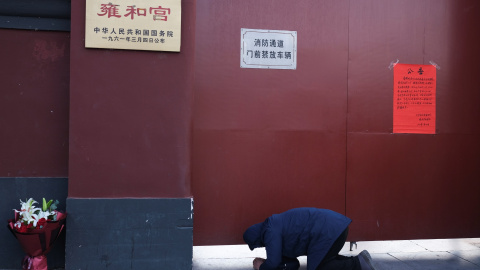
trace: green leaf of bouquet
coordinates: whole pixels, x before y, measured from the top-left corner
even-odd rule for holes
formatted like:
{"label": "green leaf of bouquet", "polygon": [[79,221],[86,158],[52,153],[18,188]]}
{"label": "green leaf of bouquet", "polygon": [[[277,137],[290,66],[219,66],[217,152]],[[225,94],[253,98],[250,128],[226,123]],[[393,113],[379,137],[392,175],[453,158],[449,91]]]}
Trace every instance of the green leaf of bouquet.
{"label": "green leaf of bouquet", "polygon": [[51,201],[47,202],[47,209],[49,209],[53,202],[53,200],[49,200]]}
{"label": "green leaf of bouquet", "polygon": [[46,211],[47,209],[47,204],[45,198],[43,198],[42,207],[42,211]]}

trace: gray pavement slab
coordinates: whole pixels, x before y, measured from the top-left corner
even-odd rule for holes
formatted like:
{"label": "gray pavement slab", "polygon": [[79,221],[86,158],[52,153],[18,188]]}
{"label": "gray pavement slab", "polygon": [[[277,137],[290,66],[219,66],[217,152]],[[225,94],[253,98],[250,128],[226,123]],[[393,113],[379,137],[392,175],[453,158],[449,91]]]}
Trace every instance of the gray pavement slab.
{"label": "gray pavement slab", "polygon": [[[466,239],[443,239],[421,240],[381,241],[367,241],[357,242],[350,252],[350,244],[348,241],[339,254],[346,256],[355,256],[363,250],[368,250],[378,270],[472,270],[470,269],[480,270],[480,238],[470,238]],[[193,250],[193,270],[218,270],[222,269],[231,270],[247,270],[252,269],[252,262],[255,257],[260,257],[265,258],[265,249],[261,248],[250,251],[247,245],[229,245],[227,246],[195,246]],[[302,255],[299,259],[301,266],[300,270],[306,270],[306,257]]]}
{"label": "gray pavement slab", "polygon": [[441,270],[462,270],[473,269],[477,270],[480,269],[480,266],[474,264],[460,257],[454,255],[448,252],[443,251],[441,252],[419,252],[411,253],[407,252],[401,253],[396,253],[388,254],[399,260],[406,264],[409,267],[404,269]]}
{"label": "gray pavement slab", "polygon": [[367,250],[371,253],[380,253],[403,252],[421,252],[427,250],[423,247],[418,245],[409,240],[401,240],[397,241],[365,241],[357,242],[357,247],[353,246],[353,251],[349,251],[350,246],[349,242],[344,246],[340,253],[346,256],[352,255],[356,255],[363,250]]}
{"label": "gray pavement slab", "polygon": [[433,251],[449,251],[458,250],[456,251],[465,250],[474,250],[479,248],[471,244],[471,243],[464,239],[438,239],[434,241],[430,240],[411,240],[411,242],[426,249],[426,250]]}
{"label": "gray pavement slab", "polygon": [[[480,270],[480,238],[468,238],[466,239],[443,239],[421,240],[381,241],[367,241],[357,242],[357,247],[350,251],[350,244],[348,241],[339,254],[347,256],[354,256],[363,250],[368,250],[378,270]],[[250,251],[247,245],[224,245],[220,246],[193,246],[192,270],[248,270],[253,269],[252,262],[255,257],[266,257],[265,249],[261,248]],[[301,265],[300,270],[307,270],[307,261],[306,256],[300,256],[299,259]]]}
{"label": "gray pavement slab", "polygon": [[375,254],[371,254],[371,255],[376,267],[380,270],[409,270],[413,268],[409,267],[407,263],[400,260],[394,257],[389,254],[383,253],[377,253]]}
{"label": "gray pavement slab", "polygon": [[[227,270],[246,270],[253,269],[252,264],[254,257],[234,258],[197,258],[196,259],[194,255],[193,262],[193,268],[191,269],[198,270],[218,270],[222,269]],[[307,268],[306,259],[305,255],[299,258],[299,260],[301,265],[299,270],[306,270]]]}
{"label": "gray pavement slab", "polygon": [[454,251],[449,251],[450,253],[474,264],[478,266],[480,266],[480,249],[476,249],[478,250],[472,250]]}

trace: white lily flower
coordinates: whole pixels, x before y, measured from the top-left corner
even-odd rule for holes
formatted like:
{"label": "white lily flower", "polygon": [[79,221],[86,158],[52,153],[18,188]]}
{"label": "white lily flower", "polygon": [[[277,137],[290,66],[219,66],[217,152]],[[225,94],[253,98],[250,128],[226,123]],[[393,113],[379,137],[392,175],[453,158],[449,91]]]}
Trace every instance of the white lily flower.
{"label": "white lily flower", "polygon": [[38,203],[32,198],[31,197],[28,201],[24,202],[20,200],[21,204],[21,209],[22,211],[25,210],[27,211],[33,207],[33,203],[34,204]]}
{"label": "white lily flower", "polygon": [[45,211],[40,211],[37,216],[38,216],[38,218],[39,220],[43,218],[45,218],[45,220],[48,220],[48,217],[54,214],[53,212]]}
{"label": "white lily flower", "polygon": [[41,209],[39,208],[34,207],[34,204],[37,203],[32,197],[28,201],[24,202],[20,200],[21,206],[21,211],[18,211],[14,209],[21,217],[20,221],[27,222],[29,225],[32,221],[35,227],[38,220],[38,215],[34,213],[38,211],[41,212]]}
{"label": "white lily flower", "polygon": [[29,218],[28,223],[33,222],[33,226],[36,227],[37,225],[38,220],[39,220],[37,215],[36,214],[32,214],[30,220]]}

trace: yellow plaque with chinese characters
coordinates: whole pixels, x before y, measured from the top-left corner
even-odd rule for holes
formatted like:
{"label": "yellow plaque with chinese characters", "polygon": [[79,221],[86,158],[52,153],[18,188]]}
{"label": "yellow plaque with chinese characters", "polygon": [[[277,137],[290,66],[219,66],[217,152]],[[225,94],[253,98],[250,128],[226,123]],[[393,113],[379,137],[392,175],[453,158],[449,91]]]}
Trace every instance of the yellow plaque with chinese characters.
{"label": "yellow plaque with chinese characters", "polygon": [[86,14],[85,47],[90,48],[101,48],[135,50],[166,51],[180,52],[181,40],[181,0],[86,0]]}

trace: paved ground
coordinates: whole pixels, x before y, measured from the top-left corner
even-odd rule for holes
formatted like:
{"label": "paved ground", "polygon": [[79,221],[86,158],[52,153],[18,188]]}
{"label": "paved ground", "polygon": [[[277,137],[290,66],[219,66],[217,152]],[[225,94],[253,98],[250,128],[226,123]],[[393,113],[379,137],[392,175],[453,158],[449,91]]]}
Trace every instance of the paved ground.
{"label": "paved ground", "polygon": [[[353,251],[349,250],[350,246],[347,242],[340,254],[347,256],[355,255],[365,249],[369,251],[378,269],[379,270],[462,270],[472,269],[480,270],[480,238],[471,238],[469,239],[447,239],[425,240],[381,241],[357,242],[357,249],[353,246]],[[193,259],[193,270],[248,270],[252,269],[252,260],[256,257],[265,257],[265,249],[257,249],[251,252],[246,245],[230,245],[228,246],[195,246],[193,250],[194,254]],[[301,265],[301,270],[306,270],[306,257],[303,256],[299,258]]]}

